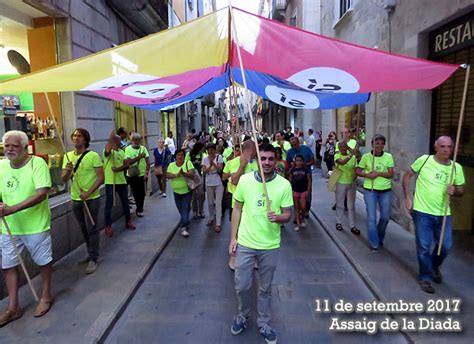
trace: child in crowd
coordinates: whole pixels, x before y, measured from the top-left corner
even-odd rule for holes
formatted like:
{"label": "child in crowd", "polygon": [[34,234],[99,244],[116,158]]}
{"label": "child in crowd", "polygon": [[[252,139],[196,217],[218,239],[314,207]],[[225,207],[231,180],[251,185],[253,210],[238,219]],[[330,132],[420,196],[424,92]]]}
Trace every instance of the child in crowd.
{"label": "child in crowd", "polygon": [[281,176],[285,178],[286,178],[287,170],[288,169],[287,165],[287,161],[282,158],[282,149],[279,147],[277,147],[276,150],[276,161],[275,172]]}
{"label": "child in crowd", "polygon": [[311,191],[311,180],[310,171],[305,167],[304,159],[302,155],[296,155],[294,159],[295,167],[290,170],[289,176],[289,180],[291,184],[293,192],[293,196],[295,211],[296,227],[293,229],[297,231],[305,227],[304,214],[305,216],[306,206],[307,200]]}

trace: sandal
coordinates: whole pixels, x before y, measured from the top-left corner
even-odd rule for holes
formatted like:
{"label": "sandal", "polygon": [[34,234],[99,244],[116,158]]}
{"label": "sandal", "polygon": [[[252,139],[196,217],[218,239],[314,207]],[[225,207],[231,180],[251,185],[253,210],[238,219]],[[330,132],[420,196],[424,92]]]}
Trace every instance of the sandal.
{"label": "sandal", "polygon": [[0,327],[2,327],[13,321],[14,321],[22,317],[23,315],[23,310],[20,308],[16,308],[18,309],[14,311],[6,310],[1,314],[0,315]]}
{"label": "sandal", "polygon": [[338,223],[336,225],[336,230],[341,231],[343,230],[343,228],[342,224]]}
{"label": "sandal", "polygon": [[355,227],[352,227],[351,230],[352,233],[356,235],[360,235],[361,231],[360,233],[360,230]]}
{"label": "sandal", "polygon": [[41,317],[45,315],[51,309],[53,302],[53,300],[51,299],[49,300],[41,298],[36,308],[34,313],[34,317]]}
{"label": "sandal", "polygon": [[216,225],[215,229],[215,233],[216,231],[217,233],[221,232],[222,229],[220,225]]}

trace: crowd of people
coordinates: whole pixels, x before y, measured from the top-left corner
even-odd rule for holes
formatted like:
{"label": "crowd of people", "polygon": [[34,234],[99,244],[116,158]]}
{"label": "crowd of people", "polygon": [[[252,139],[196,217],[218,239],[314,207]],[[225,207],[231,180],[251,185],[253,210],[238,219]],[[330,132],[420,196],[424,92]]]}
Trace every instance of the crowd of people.
{"label": "crowd of people", "polygon": [[[168,181],[180,216],[179,232],[183,238],[191,237],[190,221],[207,218],[206,225],[219,234],[222,230],[222,222],[227,210],[231,221],[229,252],[229,267],[235,271],[235,286],[238,302],[238,311],[230,330],[235,335],[245,330],[250,310],[253,267],[258,266],[258,311],[257,322],[260,332],[270,344],[276,341],[276,333],[270,324],[271,285],[278,258],[281,227],[293,218],[295,232],[304,230],[312,200],[313,173],[321,160],[326,163],[329,180],[335,187],[335,230],[343,231],[346,211],[350,230],[355,235],[361,235],[361,230],[356,227],[355,212],[356,178],[363,178],[362,187],[367,215],[368,248],[374,253],[384,246],[384,239],[392,205],[392,183],[395,165],[394,157],[385,150],[386,137],[377,133],[371,140],[371,149],[361,154],[359,135],[355,129],[343,128],[340,141],[332,131],[323,143],[321,132],[293,130],[289,127],[272,135],[262,133],[252,136],[249,132],[233,134],[210,127],[209,131],[188,133],[181,147],[175,144],[172,132],[157,141],[151,162],[148,148],[142,145],[142,135],[121,128],[111,133],[101,155],[88,149],[92,138],[87,130],[77,127],[70,136],[74,149],[64,155],[62,177],[64,182],[71,182],[70,194],[73,213],[82,232],[87,249],[87,256],[82,262],[88,275],[96,271],[100,252],[99,241],[100,186],[105,183],[104,232],[107,237],[113,236],[111,213],[117,195],[120,200],[126,229],[136,230],[131,218],[131,199],[136,204],[135,215],[143,218],[147,183],[151,174],[156,177],[161,197],[167,197]],[[53,301],[50,290],[52,255],[50,229],[51,217],[47,196],[51,181],[47,164],[40,158],[27,154],[28,138],[22,131],[9,131],[3,138],[6,159],[0,165],[1,216],[10,224],[12,236],[2,235],[2,262],[9,298],[8,307],[0,316],[0,327],[23,315],[18,300],[18,276],[16,270],[18,263],[15,247],[26,247],[40,268],[43,291],[34,315],[38,317],[48,313]],[[402,178],[406,205],[414,216],[420,287],[424,292],[435,293],[431,282],[442,283],[440,267],[452,244],[452,226],[449,205],[441,256],[435,252],[440,242],[440,229],[448,197],[463,195],[465,181],[462,167],[449,160],[453,150],[452,138],[441,136],[434,144],[435,155],[420,156]],[[418,178],[413,202],[409,181],[416,174]],[[207,211],[203,208],[207,197]]]}

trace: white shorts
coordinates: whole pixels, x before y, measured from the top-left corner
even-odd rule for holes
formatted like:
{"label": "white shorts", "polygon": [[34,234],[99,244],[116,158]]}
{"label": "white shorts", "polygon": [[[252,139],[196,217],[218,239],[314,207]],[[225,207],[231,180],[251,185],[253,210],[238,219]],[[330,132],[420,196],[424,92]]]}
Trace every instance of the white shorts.
{"label": "white shorts", "polygon": [[[20,253],[25,246],[29,252],[33,260],[37,265],[42,266],[49,264],[52,260],[52,242],[50,232],[49,230],[40,233],[27,235],[12,235]],[[2,269],[8,269],[17,266],[19,262],[13,243],[8,234],[2,234]]]}

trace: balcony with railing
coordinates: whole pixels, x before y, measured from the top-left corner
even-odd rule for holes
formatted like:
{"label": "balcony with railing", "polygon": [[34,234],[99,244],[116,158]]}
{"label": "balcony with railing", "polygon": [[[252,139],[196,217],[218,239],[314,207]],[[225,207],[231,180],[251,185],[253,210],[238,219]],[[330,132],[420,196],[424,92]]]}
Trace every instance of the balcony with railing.
{"label": "balcony with railing", "polygon": [[286,13],[286,10],[288,6],[288,0],[273,0],[272,5],[273,9],[272,14],[272,19],[279,21],[283,21],[285,17]]}

